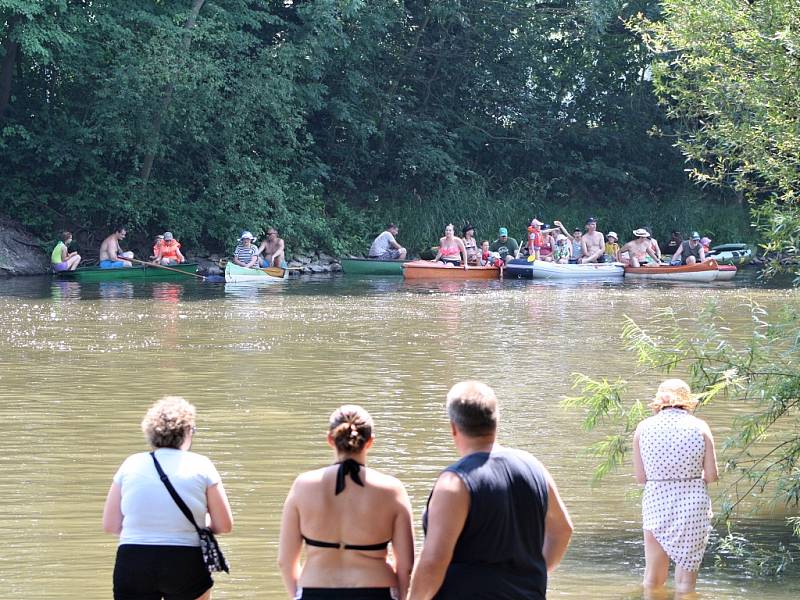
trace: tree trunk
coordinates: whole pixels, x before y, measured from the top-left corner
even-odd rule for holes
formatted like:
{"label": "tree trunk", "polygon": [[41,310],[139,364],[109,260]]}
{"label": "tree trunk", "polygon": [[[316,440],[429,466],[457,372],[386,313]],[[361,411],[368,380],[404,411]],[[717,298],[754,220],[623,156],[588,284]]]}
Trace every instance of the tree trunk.
{"label": "tree trunk", "polygon": [[4,51],[4,55],[0,69],[0,119],[3,118],[10,102],[13,77],[13,71],[18,53],[19,47],[19,43],[15,41],[11,37],[13,33],[15,24],[18,18],[11,18],[9,25],[9,34],[3,43]]}
{"label": "tree trunk", "polygon": [[[174,83],[168,85],[159,107],[153,118],[150,129],[151,131],[147,145],[147,149],[142,166],[140,176],[143,187],[147,185],[149,178],[151,174],[156,151],[159,143],[160,131],[164,113],[167,111],[171,103],[174,91]],[[192,8],[189,16],[184,26],[185,31],[182,44],[184,49],[188,51],[191,43],[191,31],[195,26],[197,17],[204,4],[205,0],[193,0]]]}

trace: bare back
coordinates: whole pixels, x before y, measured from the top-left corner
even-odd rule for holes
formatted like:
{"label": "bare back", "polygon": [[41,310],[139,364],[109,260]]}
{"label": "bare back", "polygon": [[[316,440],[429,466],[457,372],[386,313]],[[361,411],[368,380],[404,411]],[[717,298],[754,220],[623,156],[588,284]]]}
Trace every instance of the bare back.
{"label": "bare back", "polygon": [[[352,545],[371,545],[391,541],[395,547],[407,544],[413,553],[413,541],[398,539],[407,520],[410,534],[410,512],[407,495],[401,483],[396,479],[369,468],[361,468],[361,476],[364,486],[359,486],[348,477],[343,491],[335,496],[337,465],[305,473],[297,478],[291,498],[299,520],[300,534],[313,540]],[[394,570],[387,560],[388,550],[360,550],[306,546],[306,557],[299,583],[303,587],[395,587],[399,584]]]}

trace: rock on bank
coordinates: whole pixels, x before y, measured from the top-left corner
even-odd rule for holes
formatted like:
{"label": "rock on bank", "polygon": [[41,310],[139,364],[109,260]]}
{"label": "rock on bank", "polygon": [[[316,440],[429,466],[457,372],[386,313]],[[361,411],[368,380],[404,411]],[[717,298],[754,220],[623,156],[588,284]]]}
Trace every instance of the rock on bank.
{"label": "rock on bank", "polygon": [[19,225],[12,220],[0,217],[0,277],[20,275],[39,275],[47,273],[49,269],[49,261],[46,253],[41,246],[41,242]]}

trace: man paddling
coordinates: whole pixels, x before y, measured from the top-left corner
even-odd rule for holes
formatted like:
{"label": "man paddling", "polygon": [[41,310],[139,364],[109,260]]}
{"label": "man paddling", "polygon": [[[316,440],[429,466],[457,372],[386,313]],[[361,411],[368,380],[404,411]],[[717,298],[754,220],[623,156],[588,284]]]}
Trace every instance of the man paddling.
{"label": "man paddling", "polygon": [[125,226],[117,226],[112,234],[105,238],[100,247],[99,256],[99,264],[100,268],[104,269],[125,268],[132,267],[132,263],[126,259],[135,257],[132,251],[123,252],[120,246],[119,242],[126,237],[127,232]]}

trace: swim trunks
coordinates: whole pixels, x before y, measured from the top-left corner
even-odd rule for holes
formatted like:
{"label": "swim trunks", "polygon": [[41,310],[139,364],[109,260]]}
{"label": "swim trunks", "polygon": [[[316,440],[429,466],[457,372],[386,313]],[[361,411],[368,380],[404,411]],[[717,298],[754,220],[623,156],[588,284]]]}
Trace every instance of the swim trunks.
{"label": "swim trunks", "polygon": [[121,268],[125,267],[125,262],[121,261],[116,261],[104,260],[99,262],[99,267],[103,269],[110,269]]}

